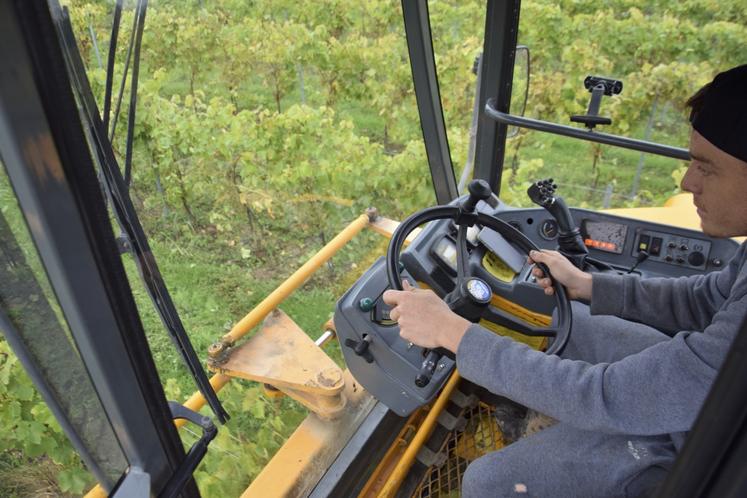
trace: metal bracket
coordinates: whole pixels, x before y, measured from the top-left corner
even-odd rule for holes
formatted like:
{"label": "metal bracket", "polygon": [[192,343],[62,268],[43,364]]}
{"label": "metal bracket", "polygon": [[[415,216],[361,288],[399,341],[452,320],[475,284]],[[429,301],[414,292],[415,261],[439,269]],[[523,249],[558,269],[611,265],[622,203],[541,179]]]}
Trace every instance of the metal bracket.
{"label": "metal bracket", "polygon": [[137,466],[131,466],[124,477],[116,488],[111,494],[111,498],[140,498],[150,496],[151,492],[151,482],[150,475]]}
{"label": "metal bracket", "polygon": [[494,100],[489,100],[484,110],[486,116],[500,123],[579,139],[658,155],[686,161],[690,159],[689,150],[681,148],[669,146],[643,140],[639,140],[611,134],[590,131],[570,126],[562,125],[524,117],[516,116],[498,111]]}
{"label": "metal bracket", "polygon": [[120,233],[120,235],[116,237],[116,243],[121,255],[132,252],[132,246],[129,237],[124,233]]}
{"label": "metal bracket", "polygon": [[344,381],[342,371],[310,337],[289,317],[279,309],[275,309],[267,317],[259,330],[249,340],[226,351],[222,364],[212,360],[208,364],[210,369],[232,377],[237,377],[258,382],[272,386],[298,401],[322,418],[333,419],[341,415],[345,407],[346,400],[343,394]]}
{"label": "metal bracket", "polygon": [[466,419],[460,416],[458,417],[453,415],[445,410],[438,416],[437,422],[445,428],[450,431],[456,430],[463,431],[466,424]]}

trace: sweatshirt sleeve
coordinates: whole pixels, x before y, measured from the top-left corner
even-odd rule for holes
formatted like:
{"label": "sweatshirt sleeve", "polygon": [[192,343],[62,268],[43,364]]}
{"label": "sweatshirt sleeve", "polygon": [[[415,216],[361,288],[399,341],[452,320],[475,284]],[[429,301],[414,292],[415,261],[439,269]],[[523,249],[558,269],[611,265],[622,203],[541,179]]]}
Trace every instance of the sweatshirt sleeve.
{"label": "sweatshirt sleeve", "polygon": [[642,279],[634,275],[615,275],[599,273],[592,274],[592,298],[590,304],[591,313],[612,315],[649,325],[671,335],[675,332],[683,330],[692,330],[703,331],[711,322],[715,313],[723,305],[740,270],[740,266],[744,259],[744,255],[746,244],[742,244],[736,254],[723,270],[704,275],[676,278],[656,278]]}
{"label": "sweatshirt sleeve", "polygon": [[718,311],[704,333],[685,331],[677,333],[673,338],[616,362],[595,364],[548,355],[474,325],[469,328],[458,347],[457,366],[463,377],[494,392],[581,429],[623,434],[652,435],[686,431],[690,429],[724,359],[747,308],[747,298],[742,297]]}

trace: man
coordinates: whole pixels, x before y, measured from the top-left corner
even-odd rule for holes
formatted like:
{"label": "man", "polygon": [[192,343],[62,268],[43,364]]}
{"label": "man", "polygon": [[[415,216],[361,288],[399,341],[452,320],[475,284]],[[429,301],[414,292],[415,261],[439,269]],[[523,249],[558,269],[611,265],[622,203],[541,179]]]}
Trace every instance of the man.
{"label": "man", "polygon": [[[530,261],[546,263],[555,281],[565,286],[571,299],[590,301],[590,308],[574,302],[574,328],[562,357],[543,354],[504,337],[498,336],[456,315],[432,292],[408,287],[403,291],[387,291],[384,296],[405,340],[430,348],[443,347],[455,352],[460,375],[492,391],[557,419],[558,424],[472,462],[464,476],[463,497],[468,498],[495,496],[584,497],[639,496],[653,490],[666,475],[693,424],[747,310],[747,245],[742,243],[735,257],[722,271],[680,279],[640,279],[632,275],[590,274],[580,271],[556,251],[531,252]],[[682,183],[683,190],[692,192],[704,233],[722,238],[747,235],[747,64],[720,74],[690,100],[692,132],[690,142],[691,162]],[[547,294],[552,294],[551,280],[536,268],[534,272]]]}

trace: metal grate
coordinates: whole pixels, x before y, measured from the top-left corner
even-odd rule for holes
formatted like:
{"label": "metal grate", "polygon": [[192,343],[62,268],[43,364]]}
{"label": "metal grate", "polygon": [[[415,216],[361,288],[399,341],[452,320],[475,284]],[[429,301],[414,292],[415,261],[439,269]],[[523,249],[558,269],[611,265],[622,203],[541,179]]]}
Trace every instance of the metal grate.
{"label": "metal grate", "polygon": [[445,454],[445,461],[439,466],[432,467],[427,473],[413,494],[412,498],[432,498],[436,497],[451,498],[456,498],[460,496],[462,477],[468,465],[474,460],[490,452],[501,449],[504,445],[500,429],[493,414],[493,408],[483,403],[479,403],[465,412],[466,425],[462,431],[456,430],[452,431],[446,439],[440,451]]}

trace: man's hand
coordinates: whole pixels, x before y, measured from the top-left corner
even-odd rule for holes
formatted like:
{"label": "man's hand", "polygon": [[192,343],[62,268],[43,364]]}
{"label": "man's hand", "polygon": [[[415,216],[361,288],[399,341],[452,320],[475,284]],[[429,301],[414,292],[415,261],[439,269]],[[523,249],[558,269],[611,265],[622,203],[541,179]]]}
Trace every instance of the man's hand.
{"label": "man's hand", "polygon": [[400,336],[405,340],[422,347],[431,349],[441,347],[445,348],[455,353],[464,334],[471,323],[453,312],[449,308],[433,291],[414,288],[404,279],[403,283],[404,291],[387,290],[383,295],[383,301],[393,307],[390,313],[391,319],[398,322],[400,329]]}
{"label": "man's hand", "polygon": [[[530,251],[528,261],[531,263],[543,263],[548,267],[555,281],[565,286],[570,299],[579,299],[590,300],[592,291],[592,279],[591,275],[578,269],[565,257],[557,251],[542,250],[540,251]],[[544,288],[545,295],[552,295],[554,292],[551,279],[547,277],[539,267],[535,267],[531,272],[537,279],[537,283]]]}

